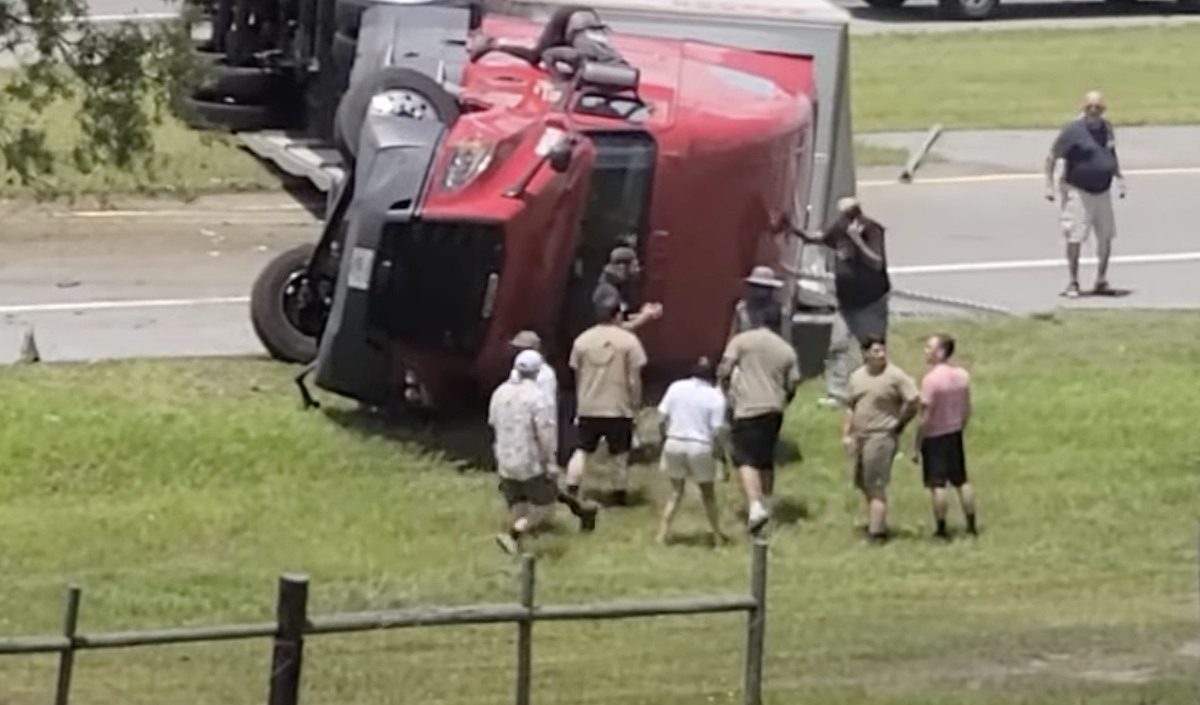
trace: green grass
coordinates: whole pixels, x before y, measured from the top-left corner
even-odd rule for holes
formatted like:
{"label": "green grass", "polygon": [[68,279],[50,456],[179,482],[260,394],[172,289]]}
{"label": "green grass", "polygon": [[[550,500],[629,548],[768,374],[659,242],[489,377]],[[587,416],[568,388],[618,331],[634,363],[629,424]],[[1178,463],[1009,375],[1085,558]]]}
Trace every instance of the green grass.
{"label": "green grass", "polygon": [[22,197],[55,198],[120,195],[172,196],[187,199],[201,194],[280,189],[280,176],[238,145],[231,136],[219,133],[194,131],[172,116],[166,116],[162,124],[152,128],[156,153],[150,168],[124,169],[102,163],[90,172],[80,172],[71,158],[71,150],[79,141],[78,107],[74,101],[57,101],[40,114],[39,121],[46,131],[49,146],[56,155],[56,170],[33,185],[20,183],[0,158],[0,198]]}
{"label": "green grass", "polygon": [[[808,519],[777,529],[772,541],[766,694],[773,705],[983,705],[1183,703],[1194,697],[1194,665],[1175,652],[1195,635],[1196,419],[1200,417],[1200,314],[1075,314],[1057,321],[952,322],[976,385],[977,416],[969,445],[985,534],[978,542],[933,546],[917,472],[905,460],[896,466],[893,523],[913,536],[878,550],[861,545],[851,529],[859,510],[838,445],[837,416],[814,407],[818,384],[809,384],[788,417],[786,435],[800,444],[806,459],[781,469],[782,496],[807,507]],[[503,515],[491,476],[455,473],[444,455],[361,431],[299,408],[288,368],[263,361],[219,360],[33,366],[0,369],[0,444],[5,450],[0,485],[0,634],[54,633],[59,627],[61,590],[71,580],[84,586],[83,631],[270,619],[276,575],[302,570],[313,576],[311,612],[516,599],[515,566],[490,543]],[[548,624],[535,628],[535,700],[543,704],[738,703],[742,620],[720,616],[604,624]],[[346,705],[503,703],[510,699],[513,627],[488,627],[313,638],[306,661],[304,702]],[[545,603],[743,592],[749,559],[743,540],[725,551],[653,545],[654,506],[606,512],[595,536],[579,536],[569,526],[540,540],[539,596]],[[93,705],[224,704],[262,701],[270,644],[258,642],[82,654],[76,666],[75,702]],[[53,688],[53,658],[0,657],[0,700],[11,705],[46,702]],[[894,332],[895,359],[914,373],[928,322],[904,322]],[[695,499],[690,497],[677,527],[686,534],[703,526]],[[642,467],[636,481],[660,498],[662,478]],[[1106,682],[1141,667],[1151,668],[1144,684]],[[737,502],[734,485],[721,485],[729,522]]]}
{"label": "green grass", "polygon": [[896,130],[923,130],[940,121],[947,129],[1042,128],[1059,126],[1076,110],[1085,91],[1097,87],[1105,92],[1114,122],[1124,125],[1200,123],[1200,95],[1178,79],[1200,63],[1200,25],[1178,26],[1071,29],[989,32],[985,31],[857,36],[851,40],[852,86],[855,129],[860,132]]}

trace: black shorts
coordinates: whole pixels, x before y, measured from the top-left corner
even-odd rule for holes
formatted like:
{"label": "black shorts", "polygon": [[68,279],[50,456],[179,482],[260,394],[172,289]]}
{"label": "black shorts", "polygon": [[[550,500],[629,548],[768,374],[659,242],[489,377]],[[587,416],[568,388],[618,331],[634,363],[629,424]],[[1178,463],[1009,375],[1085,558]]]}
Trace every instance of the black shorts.
{"label": "black shorts", "polygon": [[783,418],[782,412],[770,412],[765,414],[743,418],[736,418],[732,421],[730,438],[732,443],[732,461],[737,466],[748,466],[763,471],[773,471],[775,467],[775,455]]}
{"label": "black shorts", "polygon": [[960,487],[968,481],[963,438],[963,433],[959,432],[923,439],[921,446],[921,455],[924,486],[928,488],[944,488],[947,484],[956,488]]}
{"label": "black shorts", "polygon": [[521,481],[509,479],[501,479],[499,483],[499,489],[508,507],[520,504],[528,504],[536,506],[547,506],[557,503],[557,485],[551,476],[543,474],[527,480]]}
{"label": "black shorts", "polygon": [[576,409],[575,394],[560,393],[558,397],[557,442],[556,463],[561,468],[566,468],[571,457],[579,445],[579,434],[575,424]]}
{"label": "black shorts", "polygon": [[632,448],[634,425],[633,419],[621,417],[579,417],[577,425],[579,448],[587,453],[594,453],[598,449],[600,441],[605,440],[610,455],[621,455],[629,453]]}

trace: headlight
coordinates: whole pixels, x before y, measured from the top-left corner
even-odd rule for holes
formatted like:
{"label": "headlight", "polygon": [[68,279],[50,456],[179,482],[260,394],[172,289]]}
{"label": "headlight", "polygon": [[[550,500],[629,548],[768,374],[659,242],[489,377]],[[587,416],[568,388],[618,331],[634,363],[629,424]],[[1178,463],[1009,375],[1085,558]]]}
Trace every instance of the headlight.
{"label": "headlight", "polygon": [[492,160],[495,144],[478,140],[466,140],[455,145],[451,149],[451,156],[442,181],[443,188],[450,189],[458,189],[470,182],[486,170]]}

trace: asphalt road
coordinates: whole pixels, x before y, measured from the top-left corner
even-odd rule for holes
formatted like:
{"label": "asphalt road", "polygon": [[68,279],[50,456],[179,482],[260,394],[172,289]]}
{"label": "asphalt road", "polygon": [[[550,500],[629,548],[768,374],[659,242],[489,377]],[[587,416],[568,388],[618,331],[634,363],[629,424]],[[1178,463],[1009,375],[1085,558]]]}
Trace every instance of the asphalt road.
{"label": "asphalt road", "polygon": [[[0,214],[6,224],[0,258],[0,362],[16,359],[23,331],[32,326],[43,358],[80,360],[112,357],[262,353],[249,325],[246,297],[255,275],[275,253],[316,236],[316,221],[284,196],[204,199],[195,205],[135,204],[129,213],[49,215],[40,210]],[[893,170],[860,174],[860,196],[866,208],[888,226],[891,267],[896,288],[1004,307],[1020,314],[1058,307],[1199,307],[1200,245],[1193,242],[1194,223],[1200,221],[1200,150],[1172,149],[1162,130],[1122,130],[1130,194],[1117,205],[1119,235],[1111,278],[1114,286],[1131,291],[1121,298],[1085,298],[1069,302],[1057,296],[1066,280],[1055,209],[1044,200],[1040,176],[1034,171],[1049,134],[963,134],[947,141],[946,161],[921,172],[913,185],[896,184]],[[961,314],[956,307],[898,302],[898,308]],[[1173,136],[1200,146],[1200,128],[1187,128]],[[1084,284],[1090,283],[1091,266],[1085,266]],[[1028,144],[1024,158],[1015,144]]]}

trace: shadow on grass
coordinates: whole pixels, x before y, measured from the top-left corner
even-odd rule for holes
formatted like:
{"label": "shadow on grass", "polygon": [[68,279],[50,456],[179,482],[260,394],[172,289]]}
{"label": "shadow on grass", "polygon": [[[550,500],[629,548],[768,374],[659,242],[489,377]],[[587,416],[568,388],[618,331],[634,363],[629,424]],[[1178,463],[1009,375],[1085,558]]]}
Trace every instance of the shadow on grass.
{"label": "shadow on grass", "polygon": [[671,547],[714,549],[720,548],[725,545],[707,531],[698,530],[696,531],[674,532],[668,537],[666,546]]}
{"label": "shadow on grass", "polygon": [[494,469],[489,429],[483,411],[451,417],[436,418],[410,411],[378,410],[362,407],[351,409],[323,407],[321,411],[333,423],[366,437],[384,438],[401,443],[416,445],[426,452],[442,455],[461,472],[476,471],[490,471]]}
{"label": "shadow on grass", "polygon": [[606,508],[636,508],[650,504],[650,498],[646,490],[641,487],[635,487],[628,490],[624,504],[618,502],[614,491],[610,490],[587,489],[583,490],[584,497],[597,503]]}
{"label": "shadow on grass", "polygon": [[[781,495],[776,495],[771,510],[771,524],[778,526],[784,526],[793,525],[809,519],[812,515],[811,509],[806,501],[801,498]],[[736,516],[740,522],[745,523],[748,519],[747,509],[743,508],[737,511]]]}

